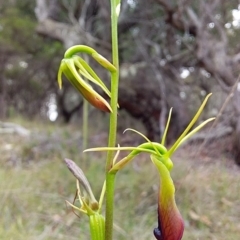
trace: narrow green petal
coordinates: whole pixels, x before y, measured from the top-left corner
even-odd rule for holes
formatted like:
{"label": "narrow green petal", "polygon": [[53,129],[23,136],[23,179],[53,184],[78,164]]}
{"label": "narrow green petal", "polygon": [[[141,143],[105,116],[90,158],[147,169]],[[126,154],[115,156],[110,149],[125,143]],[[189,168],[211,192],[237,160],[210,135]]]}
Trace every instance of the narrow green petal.
{"label": "narrow green petal", "polygon": [[106,151],[119,151],[117,150],[126,151],[131,151],[135,150],[140,152],[138,153],[143,152],[153,154],[155,154],[155,151],[153,150],[137,147],[98,147],[96,148],[90,148],[83,151],[84,152],[89,152]]}
{"label": "narrow green petal", "polygon": [[62,87],[62,75],[63,71],[62,70],[64,62],[63,64],[63,61],[60,65],[58,72],[57,79],[58,79],[58,83],[60,90]]}
{"label": "narrow green petal", "polygon": [[156,153],[156,155],[161,154],[157,152],[159,151],[158,150],[154,145],[154,143],[153,145],[152,143],[145,135],[140,132],[136,130],[131,128],[126,128],[128,129],[125,129],[123,133],[125,133],[127,131],[131,131],[136,133],[142,137],[149,143],[152,144],[153,148],[154,148],[154,149]]}
{"label": "narrow green petal", "polygon": [[74,209],[85,214],[87,214],[87,211],[77,207],[68,201],[66,200],[65,202],[68,204]]}
{"label": "narrow green petal", "polygon": [[[98,151],[116,151],[118,150],[133,151],[129,154],[135,155],[133,156],[140,154],[138,153],[144,152],[154,154],[156,155],[158,152],[160,157],[166,154],[167,153],[167,149],[162,145],[156,142],[147,142],[135,147],[104,147],[92,148],[84,150],[83,152]],[[156,154],[155,148],[157,148],[157,152]]]}
{"label": "narrow green petal", "polygon": [[213,93],[211,93],[207,95],[204,100],[194,117],[187,127],[177,140],[174,144],[170,149],[168,152],[168,156],[170,157],[172,155],[179,145],[179,144],[189,131],[195,123],[199,117],[203,110],[209,98],[212,94]]}
{"label": "narrow green petal", "polygon": [[168,130],[171,118],[172,111],[172,107],[169,112],[169,114],[167,122],[163,135],[161,143],[163,145],[165,145],[166,137]]}
{"label": "narrow green petal", "polygon": [[92,56],[98,63],[111,72],[115,72],[117,71],[116,67],[112,64],[105,58],[101,55],[96,52],[92,54]]}
{"label": "narrow green petal", "polygon": [[206,120],[205,121],[195,128],[183,138],[177,147],[179,147],[181,144],[192,136],[202,128],[208,123],[216,119],[214,118],[210,118]]}

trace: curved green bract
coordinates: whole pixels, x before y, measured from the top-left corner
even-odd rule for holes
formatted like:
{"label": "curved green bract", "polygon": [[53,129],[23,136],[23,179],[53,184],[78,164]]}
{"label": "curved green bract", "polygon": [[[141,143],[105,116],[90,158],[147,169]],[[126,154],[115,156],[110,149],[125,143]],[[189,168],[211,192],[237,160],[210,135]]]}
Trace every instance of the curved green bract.
{"label": "curved green bract", "polygon": [[76,45],[71,47],[65,52],[64,57],[64,59],[70,59],[74,57],[74,55],[78,54],[79,53],[85,53],[90,55],[102,66],[106,69],[111,72],[115,72],[117,71],[116,67],[105,58],[97,52],[97,51],[90,47],[83,45]]}
{"label": "curved green bract", "polygon": [[74,55],[78,53],[85,53],[90,54],[97,53],[94,49],[85,45],[76,45],[71,47],[65,52],[64,57],[65,58],[70,58]]}

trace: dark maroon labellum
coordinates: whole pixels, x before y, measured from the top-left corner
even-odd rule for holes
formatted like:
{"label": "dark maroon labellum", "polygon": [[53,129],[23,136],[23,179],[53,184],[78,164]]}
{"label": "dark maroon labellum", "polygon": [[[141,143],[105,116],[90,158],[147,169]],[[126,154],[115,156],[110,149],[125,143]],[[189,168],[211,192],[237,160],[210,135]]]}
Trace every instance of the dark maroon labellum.
{"label": "dark maroon labellum", "polygon": [[158,228],[154,228],[154,232],[153,230],[154,235],[157,240],[163,240],[160,229]]}

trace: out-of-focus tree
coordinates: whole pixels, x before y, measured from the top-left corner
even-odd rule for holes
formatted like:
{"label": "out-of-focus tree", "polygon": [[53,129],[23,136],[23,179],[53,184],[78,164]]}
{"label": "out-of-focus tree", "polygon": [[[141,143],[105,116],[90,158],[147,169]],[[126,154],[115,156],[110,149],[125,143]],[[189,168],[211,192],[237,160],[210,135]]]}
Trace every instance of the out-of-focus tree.
{"label": "out-of-focus tree", "polygon": [[2,1],[0,11],[1,16],[0,21],[0,66],[1,70],[0,77],[0,114],[2,118],[15,112],[31,117],[41,115],[42,113],[47,114],[43,110],[48,101],[49,96],[56,92],[56,77],[57,67],[60,59],[60,55],[63,51],[61,43],[54,41],[50,38],[42,38],[36,33],[35,28],[37,22],[34,13],[34,3],[29,0],[21,1]]}
{"label": "out-of-focus tree", "polygon": [[[144,1],[140,0],[122,0],[121,13],[119,24],[121,71],[121,81],[119,95],[119,103],[122,109],[126,110],[134,117],[139,119],[145,124],[149,137],[158,138],[164,127],[168,107],[174,107],[170,140],[178,135],[186,125],[191,115],[195,105],[206,93],[212,91],[216,91],[214,109],[219,110],[225,98],[231,93],[233,97],[219,120],[226,125],[231,125],[237,134],[233,138],[236,160],[240,158],[240,114],[239,91],[236,83],[239,72],[239,39],[240,17],[239,4],[237,0],[229,1],[219,0],[195,1],[183,0],[179,1],[157,0]],[[108,58],[110,49],[110,37],[109,0],[94,1],[90,0],[80,0],[72,1],[36,0],[36,15],[39,23],[37,29],[39,33],[61,41],[66,48],[76,44],[87,44],[99,50]],[[224,117],[224,112],[228,113]]]}
{"label": "out-of-focus tree", "polygon": [[[159,117],[161,112],[161,131],[163,128],[167,106],[173,106],[175,110],[173,116],[172,130],[170,134],[173,140],[187,124],[190,116],[184,105],[184,101],[179,97],[179,84],[175,82],[176,71],[173,71],[167,67],[163,68],[163,66],[160,74],[159,67],[158,54],[162,51],[160,45],[160,40],[166,38],[159,30],[161,27],[165,32],[162,20],[164,13],[157,4],[150,7],[148,2],[144,1],[122,1],[122,9],[119,21],[119,38],[120,57],[122,64],[122,79],[120,84],[119,101],[121,108],[126,110],[134,117],[143,122],[150,138],[159,138]],[[110,57],[111,36],[110,27],[109,0],[95,1],[59,1],[37,0],[35,13],[39,22],[37,28],[37,32],[42,35],[51,37],[62,42],[66,48],[76,44],[86,44],[97,49],[106,57]],[[105,80],[104,73],[100,73]]]}
{"label": "out-of-focus tree", "polygon": [[[182,36],[179,40],[178,44],[184,48],[189,50],[189,56],[191,54],[193,59],[189,62],[189,66],[183,65],[183,67],[193,67],[194,71],[203,69],[209,76],[209,82],[202,83],[211,91],[213,87],[213,82],[217,81],[217,83],[221,88],[222,92],[232,95],[231,110],[230,116],[228,112],[225,124],[232,125],[234,130],[233,141],[236,162],[240,164],[240,92],[239,88],[240,84],[238,79],[240,62],[239,36],[240,22],[240,6],[239,1],[225,1],[221,0],[207,1],[196,1],[192,2],[187,0],[177,1],[154,0],[162,8],[165,13],[165,22],[172,30],[175,36]],[[184,41],[184,35],[190,40]]]}

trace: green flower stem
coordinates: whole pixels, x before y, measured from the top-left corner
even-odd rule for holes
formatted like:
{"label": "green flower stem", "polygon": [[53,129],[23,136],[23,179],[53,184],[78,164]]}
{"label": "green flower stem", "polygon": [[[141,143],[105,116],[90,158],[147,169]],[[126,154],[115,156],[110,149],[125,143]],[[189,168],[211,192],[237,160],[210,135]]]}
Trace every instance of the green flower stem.
{"label": "green flower stem", "polygon": [[[108,147],[115,147],[116,142],[117,120],[117,110],[118,94],[119,70],[118,47],[118,25],[117,27],[118,17],[116,13],[117,0],[110,0],[111,6],[111,18],[112,40],[112,61],[114,66],[116,67],[117,71],[111,73],[111,91],[112,95],[111,102],[112,113],[110,115],[109,138],[108,143]],[[114,198],[114,190],[115,174],[108,173],[113,164],[114,155],[113,151],[108,151],[106,165],[106,198],[105,229],[105,240],[112,240],[113,230],[113,220]]]}
{"label": "green flower stem", "polygon": [[[83,129],[83,149],[86,149],[88,144],[88,110],[89,104],[87,100],[85,99],[84,98],[83,107],[83,127],[82,125]],[[87,167],[87,155],[85,154],[83,154],[84,166],[85,167]]]}
{"label": "green flower stem", "polygon": [[115,178],[116,174],[108,173],[106,175],[106,203],[105,222],[105,240],[112,240],[113,232],[113,219],[114,201],[114,188]]}

